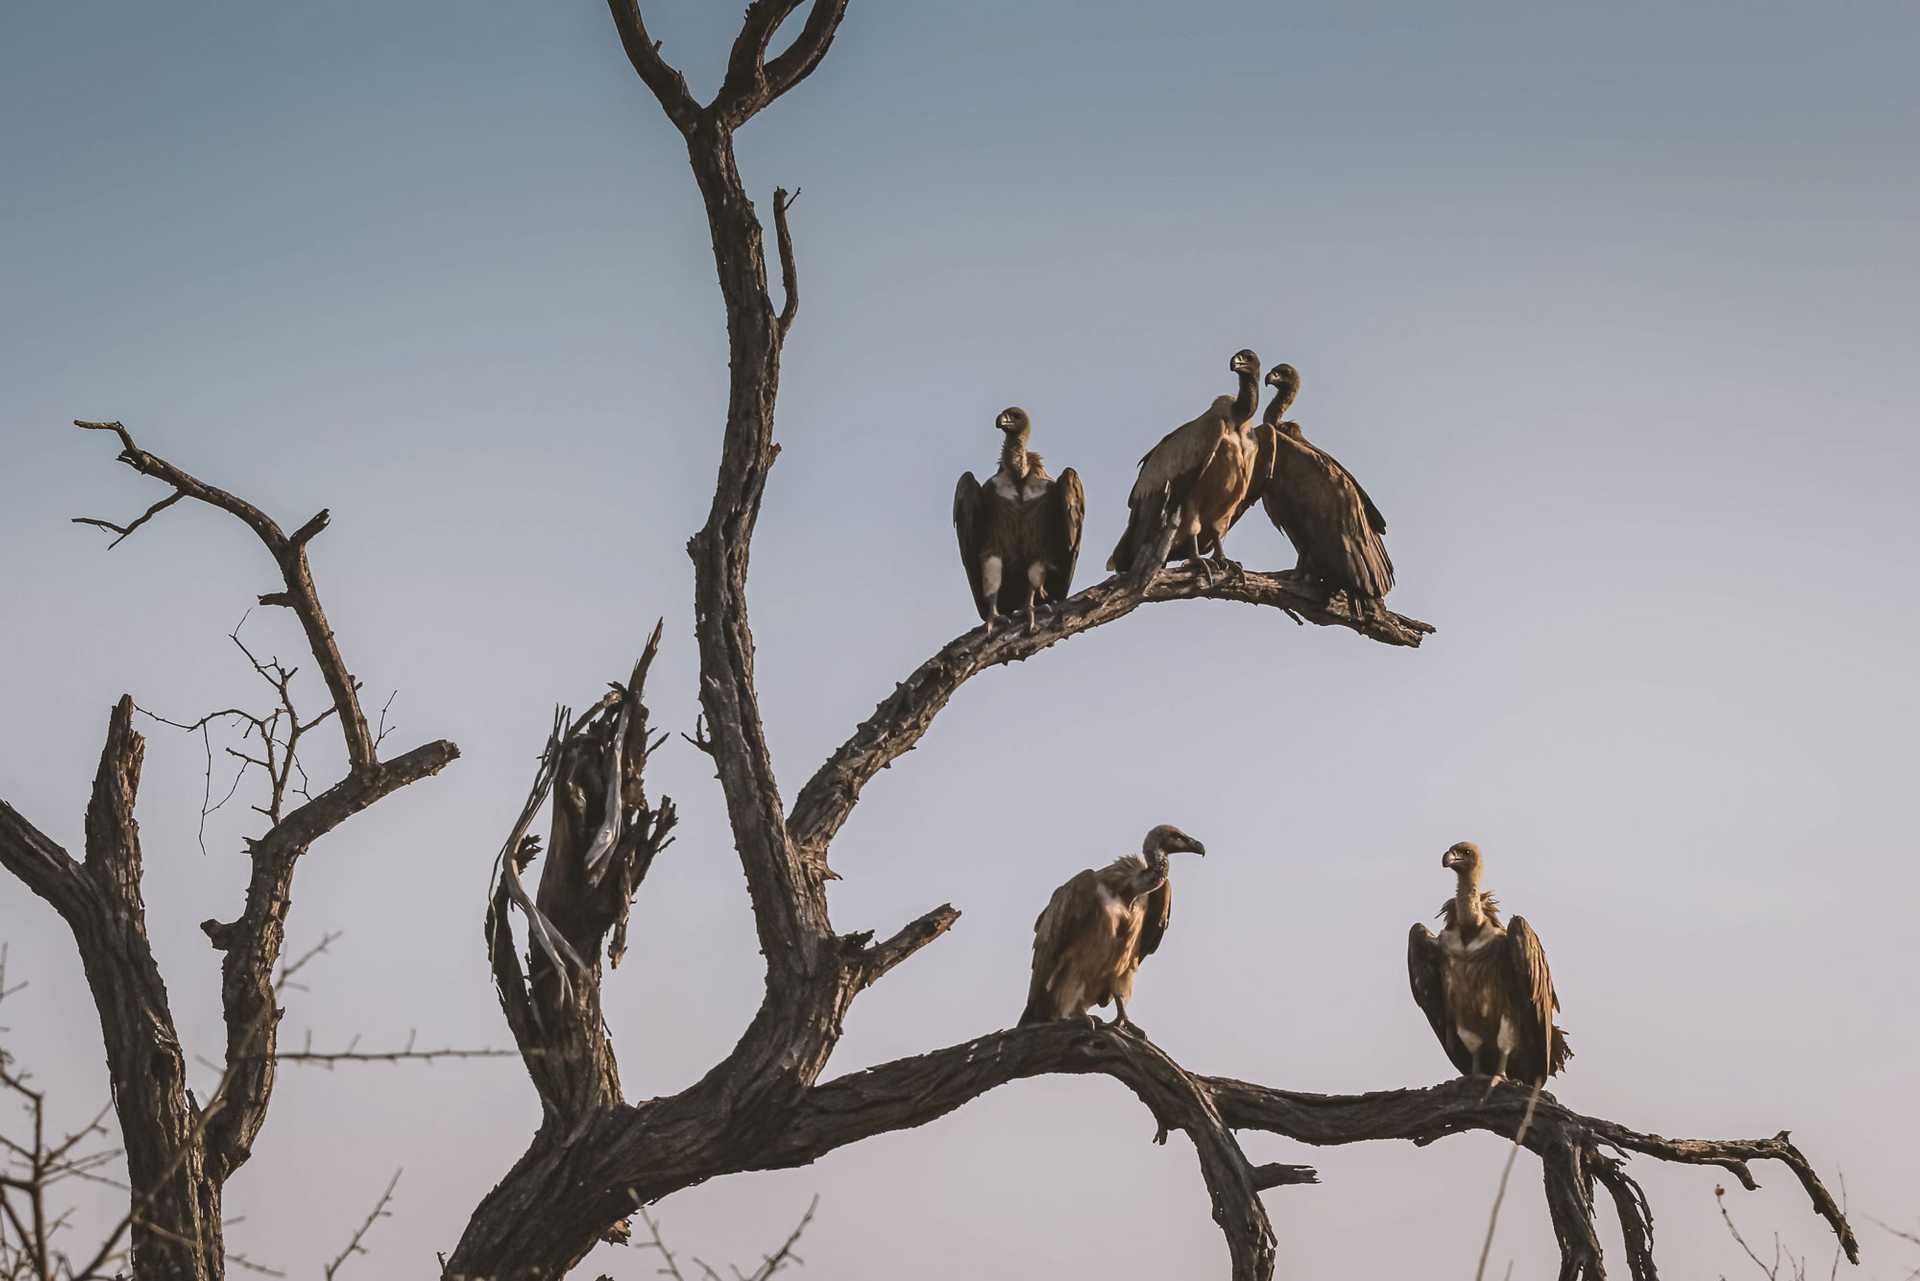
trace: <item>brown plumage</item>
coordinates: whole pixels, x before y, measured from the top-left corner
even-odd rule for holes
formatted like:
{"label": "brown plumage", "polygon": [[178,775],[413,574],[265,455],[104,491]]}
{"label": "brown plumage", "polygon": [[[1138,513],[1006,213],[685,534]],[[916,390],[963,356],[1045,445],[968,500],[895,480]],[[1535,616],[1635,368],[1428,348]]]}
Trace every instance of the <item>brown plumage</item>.
{"label": "brown plumage", "polygon": [[991,635],[996,617],[1024,609],[1030,630],[1036,625],[1035,600],[1040,597],[1056,604],[1068,596],[1080,546],[1085,497],[1077,473],[1069,467],[1056,480],[1049,475],[1040,456],[1026,449],[1032,426],[1025,410],[1011,407],[1000,414],[995,425],[1005,434],[999,469],[983,486],[969,470],[956,483],[952,517],[975,606]]}
{"label": "brown plumage", "polygon": [[1107,564],[1109,571],[1126,572],[1158,531],[1165,503],[1174,509],[1176,530],[1170,556],[1185,556],[1205,563],[1209,553],[1225,564],[1222,541],[1252,490],[1258,450],[1250,428],[1258,407],[1259,357],[1245,348],[1231,357],[1230,368],[1240,379],[1239,395],[1217,397],[1205,413],[1173,430],[1144,455],[1128,500],[1129,522]]}
{"label": "brown plumage", "polygon": [[1493,894],[1480,890],[1481,853],[1475,844],[1461,841],[1444,853],[1441,865],[1456,874],[1456,893],[1440,911],[1444,927],[1438,937],[1419,922],[1409,932],[1408,964],[1411,990],[1453,1065],[1464,1075],[1510,1076],[1531,1086],[1562,1070],[1572,1054],[1564,1031],[1551,1022],[1559,1006],[1541,942],[1524,918],[1516,916],[1503,928]]}
{"label": "brown plumage", "polygon": [[1083,870],[1057,889],[1036,921],[1030,991],[1019,1025],[1088,1016],[1089,1009],[1112,1001],[1116,1007],[1115,1027],[1132,1026],[1125,1003],[1132,995],[1133,978],[1142,960],[1157,950],[1170,920],[1171,888],[1168,876],[1170,853],[1188,851],[1204,855],[1203,844],[1170,825],[1158,825],[1146,835],[1141,854],[1125,856],[1102,868]]}
{"label": "brown plumage", "polygon": [[1299,554],[1298,569],[1325,584],[1330,595],[1344,590],[1351,614],[1358,617],[1375,608],[1394,586],[1394,570],[1382,538],[1387,526],[1376,505],[1342,464],[1303,438],[1299,424],[1281,418],[1299,390],[1299,376],[1291,365],[1281,364],[1268,373],[1266,382],[1278,389],[1254,435],[1261,447],[1275,450],[1262,496],[1269,519],[1290,539]]}

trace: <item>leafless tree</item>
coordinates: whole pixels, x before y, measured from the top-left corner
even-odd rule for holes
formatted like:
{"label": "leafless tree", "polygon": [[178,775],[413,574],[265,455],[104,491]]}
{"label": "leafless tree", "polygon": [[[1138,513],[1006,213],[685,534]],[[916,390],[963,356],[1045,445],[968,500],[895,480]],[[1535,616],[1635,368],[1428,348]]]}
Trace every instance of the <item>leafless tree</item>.
{"label": "leafless tree", "polygon": [[[1043,1074],[1106,1074],[1126,1085],[1150,1111],[1162,1142],[1177,1128],[1193,1143],[1237,1281],[1271,1277],[1276,1246],[1260,1192],[1317,1178],[1309,1166],[1250,1163],[1236,1136],[1255,1129],[1316,1146],[1398,1138],[1421,1145],[1470,1129],[1504,1134],[1540,1158],[1565,1281],[1605,1275],[1594,1215],[1596,1184],[1608,1193],[1621,1222],[1631,1276],[1654,1278],[1650,1211],[1625,1162],[1629,1154],[1719,1168],[1753,1188],[1752,1162],[1777,1160],[1796,1177],[1850,1259],[1858,1252],[1844,1213],[1786,1133],[1755,1140],[1673,1140],[1567,1110],[1549,1095],[1474,1081],[1351,1096],[1306,1094],[1190,1072],[1137,1033],[1065,1023],[1002,1031],[821,1081],[855,997],[953,926],[959,912],[941,904],[884,938],[834,928],[825,895],[831,844],[875,775],[913,747],[966,680],[1159,602],[1211,598],[1264,606],[1392,646],[1417,647],[1431,627],[1388,611],[1357,616],[1290,574],[1162,569],[1172,522],[1135,565],[1056,604],[1035,631],[968,632],[947,644],[892,689],[786,805],[776,783],[756,691],[746,591],[756,517],[778,451],[773,424],[782,347],[799,308],[798,276],[786,192],[772,193],[782,302],[772,301],[762,227],[735,163],[734,132],[819,67],[845,14],[848,0],[751,0],[717,95],[700,104],[649,33],[635,0],[609,0],[615,28],[633,66],[682,137],[706,209],[726,318],[732,374],[708,521],[691,539],[702,724],[693,741],[715,764],[767,969],[762,1002],[730,1054],[678,1094],[628,1103],[601,1005],[602,965],[619,963],[630,903],[676,828],[672,801],[647,797],[644,767],[666,738],[650,729],[643,692],[659,629],[628,676],[582,714],[558,713],[531,790],[495,860],[483,931],[503,1011],[543,1111],[527,1149],[477,1207],[443,1269],[444,1277],[522,1281],[561,1277],[599,1241],[631,1239],[631,1215],[675,1191],[736,1172],[793,1167],[877,1134],[920,1126],[1007,1082]],[[143,751],[130,697],[114,706],[87,816],[84,859],[77,859],[0,801],[0,864],[51,905],[74,933],[101,1023],[130,1186],[126,1225],[135,1277],[204,1280],[225,1276],[220,1197],[265,1121],[280,1052],[275,980],[296,864],[317,840],[380,799],[447,766],[458,749],[440,740],[387,759],[320,602],[307,558],[326,511],[289,533],[256,507],[140,448],[120,423],[79,423],[119,437],[122,461],[172,491],[127,524],[88,519],[123,540],[184,499],[208,504],[241,520],[269,552],[282,582],[259,601],[292,610],[331,701],[320,715],[303,720],[287,696],[292,670],[253,660],[283,704],[263,715],[232,715],[259,750],[243,754],[267,777],[266,832],[247,844],[250,875],[241,911],[201,927],[223,956],[224,1059],[219,1087],[203,1106],[187,1088],[186,1062],[147,938],[134,807]],[[340,779],[315,792],[287,768],[297,737],[327,721],[340,733],[348,763]],[[797,36],[773,54],[776,32],[805,5]],[[340,1261],[385,1212],[384,1195]],[[545,844],[531,828],[550,805]],[[522,878],[545,855],[534,893]]]}
{"label": "leafless tree", "polygon": [[[331,703],[324,711],[304,720],[293,705],[291,668],[246,655],[275,691],[276,707],[259,716],[234,709],[184,725],[204,734],[214,719],[236,719],[248,728],[238,757],[265,778],[264,832],[246,843],[249,872],[242,905],[232,919],[210,918],[200,926],[222,958],[221,1002],[225,1027],[224,1059],[218,1085],[204,1102],[194,1097],[166,986],[150,948],[142,893],[143,863],[135,807],[144,752],[130,695],[113,706],[86,816],[84,858],[75,858],[5,801],[0,801],[0,864],[58,912],[74,936],[101,1026],[129,1191],[123,1224],[135,1276],[206,1281],[226,1275],[221,1209],[223,1187],[245,1162],[268,1113],[278,1061],[280,966],[295,867],[316,841],[386,796],[445,767],[459,755],[452,742],[437,741],[382,759],[353,677],[321,604],[309,563],[308,546],[329,522],[324,509],[290,533],[253,504],[141,448],[120,423],[81,423],[77,427],[117,435],[122,463],[169,486],[171,492],[125,525],[90,517],[80,521],[114,531],[116,545],[174,504],[190,499],[229,513],[252,531],[278,569],[280,585],[259,597],[260,604],[288,608],[297,620]],[[331,722],[343,738],[347,766],[342,777],[317,791],[309,786],[297,754],[300,735]],[[74,1276],[95,1275],[121,1246],[116,1238]]]}
{"label": "leafless tree", "polygon": [[[708,220],[730,346],[731,385],[709,518],[690,541],[703,729],[693,741],[714,760],[767,968],[763,1001],[730,1054],[682,1092],[627,1103],[600,1003],[602,955],[617,963],[627,907],[674,825],[671,801],[648,802],[641,777],[650,750],[642,687],[658,631],[631,677],[577,721],[559,714],[528,801],[499,854],[484,932],[503,1007],[544,1110],[528,1148],[475,1210],[444,1271],[448,1280],[560,1278],[601,1239],[628,1240],[632,1213],[677,1190],[735,1172],[797,1166],[876,1134],[923,1125],[1007,1081],[1048,1073],[1104,1073],[1126,1084],[1154,1115],[1161,1140],[1178,1128],[1193,1142],[1238,1281],[1272,1276],[1275,1243],[1259,1192],[1316,1177],[1308,1167],[1249,1163],[1235,1132],[1260,1129],[1316,1145],[1400,1137],[1420,1145],[1468,1129],[1506,1134],[1540,1157],[1565,1279],[1605,1275],[1593,1211],[1596,1182],[1620,1215],[1632,1276],[1654,1278],[1649,1207],[1623,1162],[1628,1153],[1723,1168],[1752,1188],[1752,1161],[1777,1160],[1796,1176],[1850,1258],[1857,1248],[1845,1216],[1787,1134],[1747,1141],[1672,1140],[1566,1110],[1550,1095],[1475,1081],[1355,1096],[1308,1095],[1189,1072],[1142,1036],[1066,1023],[999,1032],[821,1082],[853,999],[951,927],[959,913],[941,904],[877,943],[872,931],[838,932],[829,918],[826,891],[830,845],[876,773],[911,749],[968,678],[1126,616],[1145,603],[1207,597],[1275,607],[1302,621],[1346,627],[1384,645],[1417,646],[1431,627],[1389,612],[1357,620],[1290,574],[1235,573],[1215,583],[1190,569],[1161,569],[1172,528],[1132,568],[1061,601],[1035,631],[968,632],[943,647],[895,687],[785,805],[777,785],[757,696],[746,590],[756,517],[779,448],[773,433],[782,348],[798,309],[798,277],[786,191],[775,189],[771,205],[783,291],[777,307],[770,289],[763,229],[735,161],[735,131],[814,72],[829,52],[848,0],[752,0],[715,97],[701,104],[649,32],[636,0],[608,0],[615,27],[633,67],[682,137]],[[553,808],[537,898],[520,881],[543,847],[529,829],[550,794]],[[775,33],[806,4],[798,35],[774,54]],[[531,942],[523,962],[510,921],[517,908]]]}

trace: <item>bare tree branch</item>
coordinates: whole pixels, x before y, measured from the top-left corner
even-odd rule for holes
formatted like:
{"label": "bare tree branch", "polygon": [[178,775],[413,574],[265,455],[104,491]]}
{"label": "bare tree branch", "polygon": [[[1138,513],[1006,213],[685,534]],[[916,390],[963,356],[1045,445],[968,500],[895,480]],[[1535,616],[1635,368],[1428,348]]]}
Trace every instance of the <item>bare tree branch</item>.
{"label": "bare tree branch", "polygon": [[[326,510],[315,514],[290,537],[259,508],[229,492],[206,483],[136,445],[127,429],[118,422],[74,422],[82,430],[112,431],[124,445],[117,459],[140,473],[174,486],[174,498],[189,497],[232,514],[254,531],[281,571],[285,590],[264,595],[261,602],[289,606],[298,618],[339,715],[350,765],[357,770],[370,766],[374,759],[371,735],[357,696],[357,685],[346,665],[320,603],[307,560],[306,544],[329,523]],[[143,517],[121,533],[123,538],[148,517]]]}
{"label": "bare tree branch", "polygon": [[642,80],[655,95],[670,121],[685,134],[692,129],[701,109],[693,97],[681,72],[669,65],[661,55],[660,44],[649,36],[637,0],[609,0],[610,11],[627,56]]}
{"label": "bare tree branch", "polygon": [[1266,574],[1244,571],[1209,584],[1200,569],[1166,568],[1151,576],[1114,575],[1075,594],[1041,617],[1036,631],[1005,627],[989,638],[980,627],[955,638],[901,682],[800,790],[787,824],[790,839],[818,860],[850,814],[866,782],[919,742],[948,701],[967,680],[992,667],[1026,660],[1064,640],[1124,617],[1146,603],[1198,599],[1224,600],[1283,609],[1316,624],[1346,627],[1386,645],[1417,647],[1432,626],[1386,611],[1358,621],[1326,600],[1325,593],[1290,573]]}
{"label": "bare tree branch", "polygon": [[371,1211],[356,1229],[342,1251],[324,1267],[325,1281],[331,1281],[352,1256],[369,1254],[363,1243],[375,1223],[381,1219],[391,1217],[389,1209],[394,1193],[403,1171],[397,1169]]}

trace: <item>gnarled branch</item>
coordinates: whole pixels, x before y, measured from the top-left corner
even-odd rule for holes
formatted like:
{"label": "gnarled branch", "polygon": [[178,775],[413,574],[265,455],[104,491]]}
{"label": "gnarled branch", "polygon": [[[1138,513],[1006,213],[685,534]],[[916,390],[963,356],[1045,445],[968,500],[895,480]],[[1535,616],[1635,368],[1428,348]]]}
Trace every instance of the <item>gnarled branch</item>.
{"label": "gnarled branch", "polygon": [[[1806,1159],[1784,1134],[1756,1140],[1672,1140],[1571,1110],[1543,1092],[1527,1122],[1530,1089],[1509,1082],[1488,1096],[1486,1078],[1462,1078],[1431,1087],[1350,1095],[1326,1095],[1280,1090],[1228,1078],[1194,1076],[1189,1079],[1227,1131],[1263,1131],[1319,1147],[1399,1138],[1419,1146],[1474,1129],[1511,1138],[1523,1128],[1522,1145],[1542,1158],[1567,1278],[1603,1276],[1590,1187],[1595,1177],[1608,1188],[1621,1219],[1634,1281],[1654,1281],[1652,1218],[1644,1196],[1619,1159],[1631,1152],[1665,1161],[1726,1168],[1748,1189],[1758,1188],[1750,1163],[1777,1160],[1797,1177],[1817,1214],[1828,1223],[1849,1259],[1858,1262],[1858,1244],[1843,1212]],[[835,1149],[883,1133],[925,1125],[1004,1083],[1040,1075],[1102,1073],[1123,1081],[1164,1119],[1165,1095],[1143,1093],[1140,1078],[1175,1064],[1143,1038],[1082,1024],[1062,1023],[988,1034],[966,1043],[891,1062],[822,1083],[794,1110],[791,1123],[750,1169],[802,1166]]]}
{"label": "gnarled branch", "polygon": [[1153,575],[1121,574],[1083,589],[1040,617],[1036,631],[1005,627],[989,637],[978,627],[950,642],[899,685],[811,777],[799,793],[787,822],[790,839],[818,860],[853,809],[865,784],[919,741],[955,692],[969,679],[994,666],[1023,661],[1060,642],[1127,615],[1146,603],[1198,599],[1231,601],[1276,608],[1318,625],[1346,627],[1386,645],[1416,647],[1435,629],[1421,621],[1382,610],[1358,619],[1329,602],[1325,592],[1293,573],[1238,572],[1210,581],[1199,568],[1169,567]]}
{"label": "gnarled branch", "polygon": [[77,428],[115,433],[124,447],[117,459],[138,472],[172,485],[176,493],[124,528],[93,518],[76,518],[77,522],[104,526],[121,532],[116,545],[152,516],[181,497],[191,498],[232,514],[251,529],[273,557],[283,576],[284,590],[262,595],[262,603],[286,605],[296,613],[337,711],[350,764],[355,770],[370,766],[375,756],[369,725],[358,700],[357,684],[347,667],[317,596],[306,554],[307,544],[328,524],[329,514],[323,509],[289,536],[258,507],[223,489],[208,484],[172,464],[138,447],[122,423],[74,420]]}

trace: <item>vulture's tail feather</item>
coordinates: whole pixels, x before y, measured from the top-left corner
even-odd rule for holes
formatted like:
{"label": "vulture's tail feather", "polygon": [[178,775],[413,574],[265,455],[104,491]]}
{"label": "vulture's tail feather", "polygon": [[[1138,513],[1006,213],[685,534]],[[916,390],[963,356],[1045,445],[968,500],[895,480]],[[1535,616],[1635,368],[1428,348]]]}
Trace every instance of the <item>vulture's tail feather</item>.
{"label": "vulture's tail feather", "polygon": [[1567,1061],[1575,1055],[1566,1037],[1565,1031],[1556,1025],[1551,1025],[1551,1044],[1547,1067],[1550,1075],[1564,1070]]}

